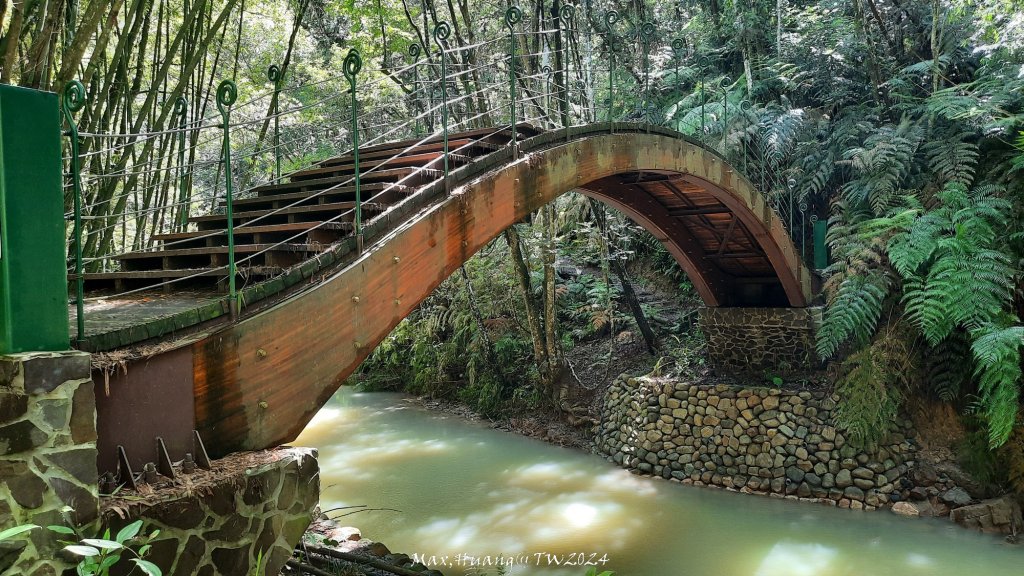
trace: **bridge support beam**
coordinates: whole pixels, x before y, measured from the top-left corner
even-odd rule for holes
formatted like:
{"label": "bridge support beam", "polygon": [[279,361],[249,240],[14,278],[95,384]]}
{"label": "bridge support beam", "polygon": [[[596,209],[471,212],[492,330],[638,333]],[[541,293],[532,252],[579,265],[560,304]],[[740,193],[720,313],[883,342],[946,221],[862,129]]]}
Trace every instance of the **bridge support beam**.
{"label": "bridge support beam", "polygon": [[818,364],[814,345],[817,328],[821,321],[821,308],[742,308],[708,307],[700,310],[699,319],[700,326],[707,340],[710,361],[713,367],[725,370],[762,373],[768,372],[774,376],[815,368]]}

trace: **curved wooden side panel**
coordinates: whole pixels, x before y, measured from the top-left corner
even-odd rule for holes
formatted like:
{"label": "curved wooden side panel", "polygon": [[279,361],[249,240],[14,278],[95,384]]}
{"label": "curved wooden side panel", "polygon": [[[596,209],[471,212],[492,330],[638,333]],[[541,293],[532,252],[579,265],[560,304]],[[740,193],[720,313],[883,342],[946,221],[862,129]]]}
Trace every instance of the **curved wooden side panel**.
{"label": "curved wooden side panel", "polygon": [[[260,314],[226,328],[193,344],[196,423],[212,454],[219,455],[237,450],[267,448],[292,440],[369,353],[415,307],[466,260],[506,228],[562,194],[608,176],[640,170],[660,170],[681,173],[702,183],[749,224],[778,273],[792,306],[805,306],[810,296],[810,279],[782,226],[752,185],[733,171],[716,156],[689,142],[656,134],[619,134],[588,137],[532,153],[455,189],[447,199],[416,216],[375,245],[351,265],[316,286]],[[715,306],[716,279],[703,277],[701,264],[688,254],[683,226],[659,229],[655,210],[643,198],[615,197],[591,189],[589,193],[623,207],[664,241],[694,279],[708,303]]]}

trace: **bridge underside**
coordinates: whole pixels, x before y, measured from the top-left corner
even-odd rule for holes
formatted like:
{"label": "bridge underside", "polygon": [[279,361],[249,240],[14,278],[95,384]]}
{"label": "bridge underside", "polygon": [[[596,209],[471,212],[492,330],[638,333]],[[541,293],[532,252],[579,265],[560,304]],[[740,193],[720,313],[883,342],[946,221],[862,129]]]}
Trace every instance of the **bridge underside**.
{"label": "bridge underside", "polygon": [[[713,153],[668,131],[642,132],[623,124],[611,135],[607,125],[539,135],[523,142],[518,159],[507,148],[478,159],[451,174],[451,194],[443,194],[443,181],[425,185],[416,192],[438,198],[425,208],[399,220],[342,269],[264,311],[208,333],[112,377],[98,376],[101,469],[110,469],[115,445],[135,443],[129,433],[148,445],[155,436],[163,437],[172,452],[191,446],[191,428],[199,429],[212,455],[275,446],[292,440],[379,342],[451,273],[502,231],[567,191],[580,190],[624,211],[660,239],[683,266],[708,306],[805,307],[811,295],[811,280],[781,223],[752,186]],[[192,404],[172,422],[120,405],[133,397]],[[159,373],[174,374],[170,382],[153,377]],[[133,455],[133,459],[147,461],[146,455]]]}

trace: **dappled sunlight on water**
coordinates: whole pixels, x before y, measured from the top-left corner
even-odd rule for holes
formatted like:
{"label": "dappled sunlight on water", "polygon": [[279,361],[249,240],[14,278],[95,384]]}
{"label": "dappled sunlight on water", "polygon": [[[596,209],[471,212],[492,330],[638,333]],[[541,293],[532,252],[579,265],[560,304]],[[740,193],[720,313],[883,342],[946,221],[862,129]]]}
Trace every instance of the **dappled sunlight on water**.
{"label": "dappled sunlight on water", "polygon": [[[323,508],[362,505],[401,511],[366,511],[339,520],[360,527],[367,538],[383,540],[391,549],[411,554],[448,556],[451,563],[458,554],[520,560],[508,574],[584,575],[586,567],[558,567],[551,564],[607,555],[606,569],[617,570],[619,576],[734,576],[973,575],[1024,575],[1024,547],[1010,547],[996,538],[971,533],[941,521],[899,518],[889,512],[865,513],[691,487],[633,475],[597,457],[501,432],[451,416],[432,413],[410,404],[395,394],[359,394],[343,388],[310,424],[295,444],[320,448]],[[465,568],[440,568],[449,576],[461,574]]]}

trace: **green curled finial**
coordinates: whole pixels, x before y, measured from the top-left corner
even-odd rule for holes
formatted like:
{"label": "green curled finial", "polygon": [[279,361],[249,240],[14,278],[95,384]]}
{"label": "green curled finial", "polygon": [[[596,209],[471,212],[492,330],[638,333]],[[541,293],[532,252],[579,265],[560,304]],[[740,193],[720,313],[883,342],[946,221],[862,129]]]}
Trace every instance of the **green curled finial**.
{"label": "green curled finial", "polygon": [[544,65],[541,70],[546,76],[550,76],[552,73],[552,67],[548,65]]}
{"label": "green curled finial", "polygon": [[442,49],[441,42],[448,39],[450,37],[452,30],[450,24],[444,21],[440,21],[435,27],[433,31],[433,36],[435,40]]}
{"label": "green curled finial", "polygon": [[558,12],[558,17],[564,24],[569,25],[575,16],[576,7],[572,4],[565,3],[560,6]]}
{"label": "green curled finial", "polygon": [[237,99],[237,86],[233,81],[226,79],[219,84],[216,94],[216,100],[218,108],[223,115],[225,113],[225,109],[235,103]]}
{"label": "green curled finial", "polygon": [[354,84],[356,76],[361,70],[362,66],[362,60],[361,55],[356,48],[351,48],[343,61],[343,73],[346,79],[352,84]]}
{"label": "green curled finial", "polygon": [[683,51],[686,47],[686,41],[682,38],[677,38],[672,41],[671,45],[673,49],[677,52]]}
{"label": "green curled finial", "polygon": [[268,79],[272,82],[277,83],[281,80],[282,76],[281,68],[277,64],[273,64],[268,67],[267,75]]}
{"label": "green curled finial", "polygon": [[175,113],[180,116],[184,116],[187,112],[188,103],[187,99],[183,96],[178,96],[175,103]]}
{"label": "green curled finial", "polygon": [[86,93],[84,85],[79,80],[72,80],[65,85],[63,92],[63,98],[62,105],[66,114],[70,117],[70,114],[78,111],[83,107],[86,101]]}
{"label": "green curled finial", "polygon": [[615,10],[609,10],[604,17],[604,22],[606,30],[609,34],[613,32],[613,26],[619,21],[620,17],[619,13]]}
{"label": "green curled finial", "polygon": [[523,12],[518,6],[511,6],[506,10],[504,19],[507,27],[511,29],[523,19]]}
{"label": "green curled finial", "polygon": [[420,55],[421,55],[422,49],[419,43],[413,43],[409,45],[407,52],[409,56],[415,61],[419,59]]}
{"label": "green curled finial", "polygon": [[654,23],[649,21],[643,23],[640,27],[639,32],[641,37],[644,41],[649,43],[652,40],[656,30]]}

